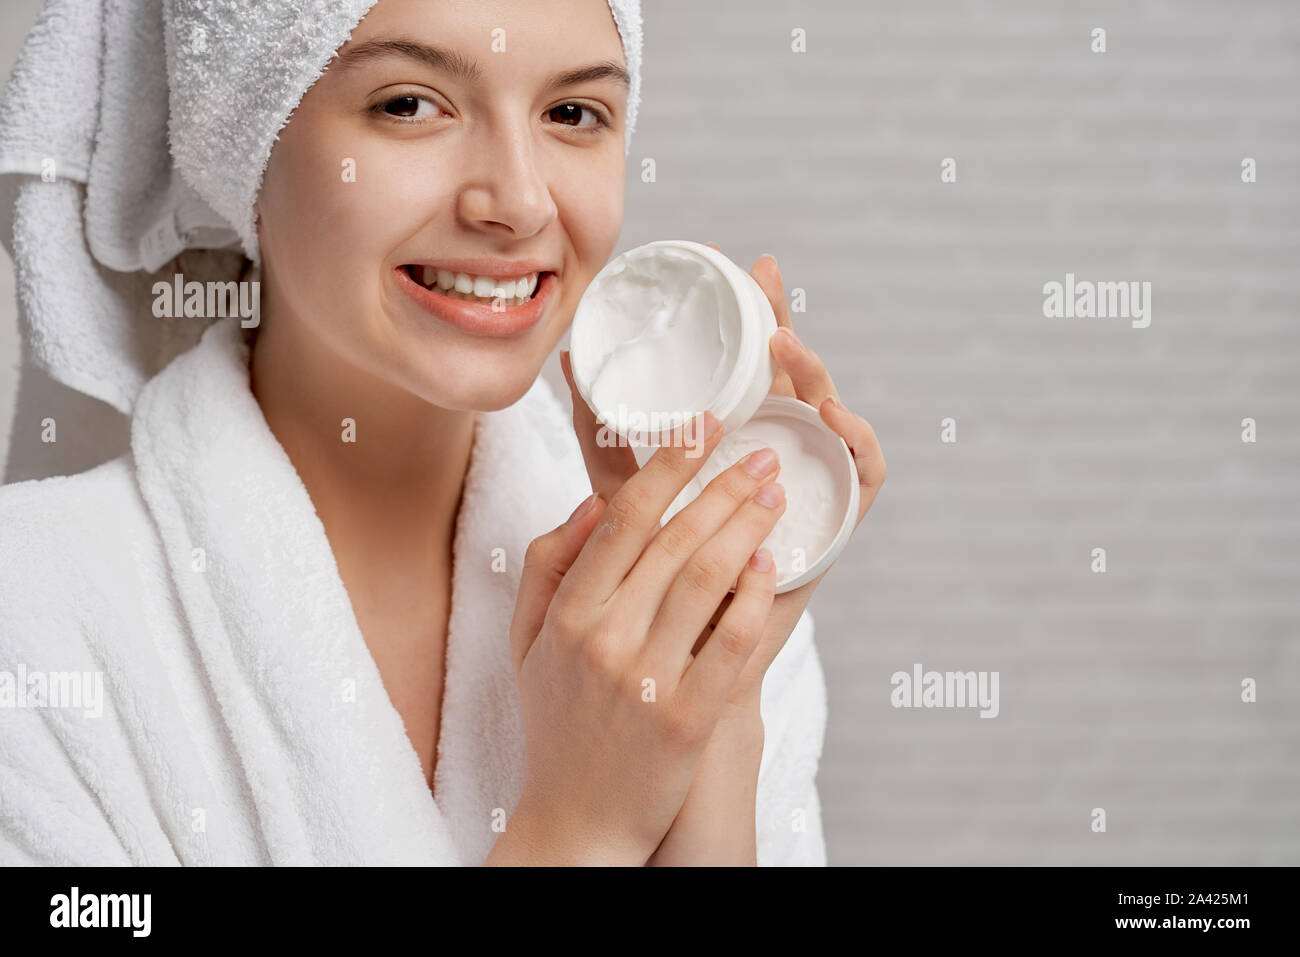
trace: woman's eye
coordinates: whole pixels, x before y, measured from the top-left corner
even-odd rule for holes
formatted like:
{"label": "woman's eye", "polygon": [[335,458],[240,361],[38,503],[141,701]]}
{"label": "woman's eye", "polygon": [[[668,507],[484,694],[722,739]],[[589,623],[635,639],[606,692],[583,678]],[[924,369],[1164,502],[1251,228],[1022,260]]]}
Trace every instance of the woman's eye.
{"label": "woman's eye", "polygon": [[403,120],[424,119],[436,114],[440,111],[438,105],[429,99],[411,94],[395,97],[377,105],[374,111]]}
{"label": "woman's eye", "polygon": [[[575,128],[590,131],[609,124],[595,109],[575,103],[566,103],[552,109],[547,113],[555,122]],[[582,116],[584,112],[590,114],[593,118],[592,122],[582,122]]]}

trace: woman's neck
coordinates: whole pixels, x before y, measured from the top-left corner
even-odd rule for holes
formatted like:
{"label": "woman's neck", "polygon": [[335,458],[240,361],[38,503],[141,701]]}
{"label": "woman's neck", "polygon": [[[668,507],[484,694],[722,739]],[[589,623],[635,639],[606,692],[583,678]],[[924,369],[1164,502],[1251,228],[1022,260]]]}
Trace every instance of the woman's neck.
{"label": "woman's neck", "polygon": [[438,408],[351,363],[289,313],[268,316],[265,310],[252,348],[252,390],[274,435],[284,448],[309,492],[341,567],[355,568],[364,578],[412,575],[420,579],[449,569],[455,522],[473,442],[474,412]]}

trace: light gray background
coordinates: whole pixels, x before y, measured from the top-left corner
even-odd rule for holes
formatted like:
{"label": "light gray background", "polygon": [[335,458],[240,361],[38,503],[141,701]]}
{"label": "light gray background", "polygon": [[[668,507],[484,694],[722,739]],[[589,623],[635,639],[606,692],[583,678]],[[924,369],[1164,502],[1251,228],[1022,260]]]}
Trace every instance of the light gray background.
{"label": "light gray background", "polygon": [[[658,238],[710,240],[748,268],[763,251],[778,256],[789,288],[806,289],[808,309],[794,324],[829,364],[847,404],[874,423],[889,462],[889,479],[875,507],[814,601],[831,711],[819,782],[832,864],[1300,864],[1300,324],[1300,6],[1289,0],[805,2],[646,0],[645,98],[631,159],[623,249]],[[917,662],[929,669],[1000,671],[1001,716],[983,721],[975,712],[892,709],[889,676]],[[1151,281],[1154,319],[1146,330],[1119,320],[1045,320],[1041,286],[1069,272],[1082,279]],[[16,353],[11,276],[0,273],[0,427],[9,420]],[[34,0],[3,0],[0,52],[5,71],[38,6]],[[1243,677],[1259,681],[1259,703],[1240,702]],[[1107,574],[1089,571],[1094,546],[1108,550]],[[958,160],[958,182],[940,183],[942,158]],[[1091,28],[1107,29],[1108,52],[1090,52]],[[1258,443],[1241,442],[1241,419],[1258,420]],[[1258,183],[1241,183],[1240,162],[1257,159]],[[1094,807],[1107,810],[1108,833],[1089,830]],[[958,442],[940,443],[943,418],[956,419]],[[807,30],[807,53],[790,52],[792,29]],[[654,158],[657,181],[640,182],[643,159]]]}

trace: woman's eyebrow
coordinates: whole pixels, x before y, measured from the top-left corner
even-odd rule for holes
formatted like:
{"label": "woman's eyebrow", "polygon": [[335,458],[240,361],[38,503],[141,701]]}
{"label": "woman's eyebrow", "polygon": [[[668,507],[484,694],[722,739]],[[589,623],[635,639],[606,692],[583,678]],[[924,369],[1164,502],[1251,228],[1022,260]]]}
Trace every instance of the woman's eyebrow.
{"label": "woman's eyebrow", "polygon": [[[451,74],[467,82],[477,82],[484,75],[477,62],[464,57],[458,51],[409,39],[391,38],[370,40],[338,55],[338,67],[345,69],[388,56],[397,56],[418,61],[434,69]],[[551,89],[587,82],[611,79],[620,83],[626,88],[631,84],[627,69],[615,61],[604,61],[587,66],[561,71],[552,75],[544,88]]]}
{"label": "woman's eyebrow", "polygon": [[626,68],[613,61],[604,61],[589,66],[563,71],[552,75],[545,88],[552,89],[586,82],[610,79],[618,81],[626,88],[630,86],[630,78]]}
{"label": "woman's eyebrow", "polygon": [[434,69],[449,73],[468,82],[474,82],[482,78],[482,71],[475,61],[468,60],[457,51],[412,40],[398,39],[378,39],[367,41],[352,49],[338,54],[339,67],[345,69],[388,56],[398,56],[419,61]]}

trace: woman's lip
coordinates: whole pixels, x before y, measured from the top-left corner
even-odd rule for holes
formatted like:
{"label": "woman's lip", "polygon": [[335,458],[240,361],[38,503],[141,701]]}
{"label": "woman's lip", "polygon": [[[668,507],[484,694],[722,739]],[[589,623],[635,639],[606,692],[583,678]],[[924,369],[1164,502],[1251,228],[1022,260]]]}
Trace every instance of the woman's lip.
{"label": "woman's lip", "polygon": [[490,303],[478,303],[454,298],[431,291],[415,281],[403,265],[394,269],[398,286],[425,311],[446,322],[472,334],[493,337],[508,337],[524,332],[538,322],[558,280],[554,272],[542,274],[532,297],[527,303],[495,311]]}

